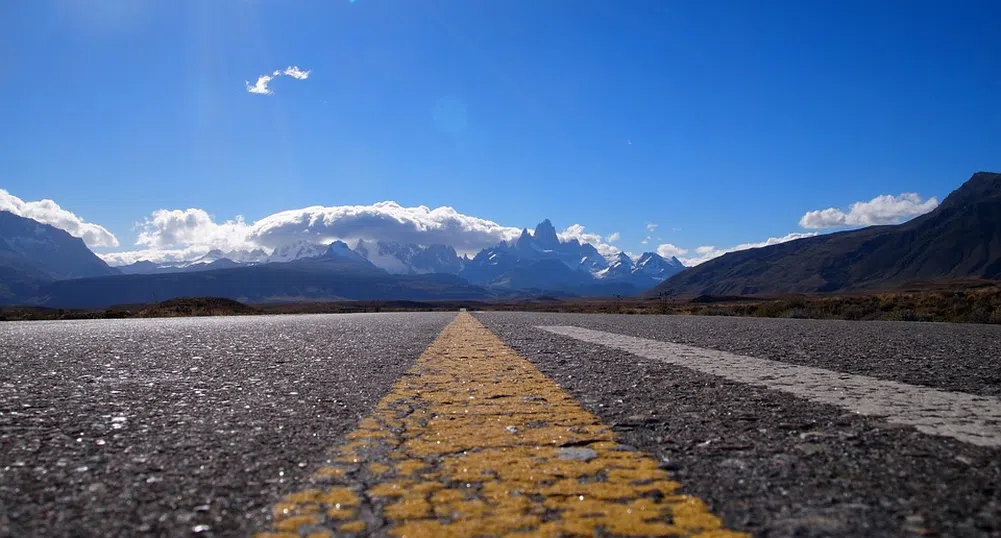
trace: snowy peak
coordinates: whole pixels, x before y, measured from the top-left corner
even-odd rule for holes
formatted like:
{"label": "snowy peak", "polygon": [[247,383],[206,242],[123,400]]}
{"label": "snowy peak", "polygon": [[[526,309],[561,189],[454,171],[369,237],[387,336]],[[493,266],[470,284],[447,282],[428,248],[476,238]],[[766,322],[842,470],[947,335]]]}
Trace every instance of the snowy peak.
{"label": "snowy peak", "polygon": [[193,260],[193,263],[210,263],[216,261],[225,257],[225,253],[220,249],[213,249],[205,254]]}
{"label": "snowy peak", "polygon": [[239,264],[250,263],[259,263],[267,261],[268,255],[263,249],[245,250],[235,250],[227,252],[220,249],[213,249],[192,261],[190,265],[212,263],[221,260],[228,260]]}
{"label": "snowy peak", "polygon": [[646,252],[640,257],[635,266],[633,273],[638,276],[641,276],[655,280],[662,281],[680,272],[686,268],[677,258],[672,256],[670,259],[666,259],[654,252]]}
{"label": "snowy peak", "polygon": [[634,268],[631,258],[623,252],[621,252],[610,260],[608,267],[596,273],[596,277],[605,280],[619,280],[628,279],[632,275]]}
{"label": "snowy peak", "polygon": [[572,271],[580,272],[590,279],[608,267],[609,263],[597,250],[593,245],[573,239],[565,242],[561,242],[552,223],[547,219],[537,225],[533,236],[525,228],[518,239],[509,243],[502,243],[495,247],[482,250],[471,260],[464,264],[463,275],[473,283],[489,282],[498,277],[530,262],[559,262]]}
{"label": "snowy peak", "polygon": [[411,265],[417,273],[425,270],[432,272],[441,272],[453,274],[458,274],[462,267],[462,261],[453,247],[439,244],[434,244],[426,247],[415,254],[411,261]]}
{"label": "snowy peak", "polygon": [[646,288],[662,281],[685,269],[684,265],[674,257],[668,260],[653,252],[644,253],[634,262],[625,252],[621,252],[616,256],[610,259],[608,268],[596,273],[597,278],[607,281],[628,282],[641,288]]}
{"label": "snowy peak", "polygon": [[392,274],[411,274],[410,266],[403,260],[409,257],[409,248],[403,246],[396,243],[392,243],[380,241],[374,242],[366,242],[360,239],[354,251],[374,265]]}
{"label": "snowy peak", "polygon": [[538,245],[546,249],[558,248],[560,244],[555,228],[549,220],[546,219],[537,225],[534,231],[533,238]]}
{"label": "snowy peak", "polygon": [[360,254],[350,249],[348,245],[342,241],[335,241],[328,246],[324,255],[330,257],[346,258],[347,259],[360,260],[364,259]]}
{"label": "snowy peak", "polygon": [[280,246],[273,251],[271,255],[267,258],[267,262],[272,263],[280,263],[294,261],[299,259],[317,257],[321,256],[328,250],[325,245],[304,241],[300,241]]}
{"label": "snowy peak", "polygon": [[520,237],[515,241],[515,246],[519,248],[530,248],[533,243],[533,239],[529,231],[526,228],[522,230]]}
{"label": "snowy peak", "polygon": [[432,245],[426,246],[379,241],[374,243],[370,242],[359,241],[355,248],[355,252],[376,266],[394,274],[418,274],[439,273],[458,274],[464,264],[452,246],[443,245]]}
{"label": "snowy peak", "polygon": [[262,263],[267,261],[268,253],[259,248],[248,251],[232,251],[228,253],[226,257],[238,263]]}
{"label": "snowy peak", "polygon": [[[31,278],[46,279],[54,279],[100,276],[119,274],[118,270],[110,267],[88,249],[82,240],[69,234],[63,230],[7,211],[0,211],[0,272],[7,270],[16,271]],[[7,283],[0,281],[0,297],[2,297]]]}

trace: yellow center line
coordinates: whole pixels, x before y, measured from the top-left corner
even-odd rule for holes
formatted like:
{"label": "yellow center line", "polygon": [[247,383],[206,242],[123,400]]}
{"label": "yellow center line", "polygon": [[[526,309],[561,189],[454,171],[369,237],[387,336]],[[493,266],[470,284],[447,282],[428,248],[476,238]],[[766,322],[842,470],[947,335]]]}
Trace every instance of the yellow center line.
{"label": "yellow center line", "polygon": [[699,498],[678,493],[681,485],[670,478],[653,457],[617,443],[615,434],[559,387],[467,313],[460,313],[366,418],[313,477],[316,487],[290,494],[273,508],[273,530],[257,537],[352,536],[373,533],[404,537],[499,536],[694,536],[719,538],[747,535],[727,530]]}

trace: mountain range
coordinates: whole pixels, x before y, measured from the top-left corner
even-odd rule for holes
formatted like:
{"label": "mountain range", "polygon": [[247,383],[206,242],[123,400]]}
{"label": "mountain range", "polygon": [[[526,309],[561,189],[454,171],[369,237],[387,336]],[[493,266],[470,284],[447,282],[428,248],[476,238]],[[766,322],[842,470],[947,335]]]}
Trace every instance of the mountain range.
{"label": "mountain range", "polygon": [[560,240],[550,221],[544,220],[530,234],[526,228],[516,241],[502,242],[472,257],[460,256],[452,246],[403,244],[383,241],[358,241],[354,248],[339,240],[325,245],[304,240],[280,246],[270,253],[261,249],[224,251],[215,249],[191,261],[178,262],[141,261],[118,267],[109,267],[77,239],[59,229],[8,213],[0,213],[0,304],[26,303],[59,306],[103,306],[196,294],[256,301],[351,299],[395,299],[474,298],[536,294],[592,295],[637,294],[685,268],[677,259],[667,260],[654,253],[645,253],[635,261],[623,254],[606,259],[591,244]]}
{"label": "mountain range", "polygon": [[616,254],[610,262],[593,245],[573,239],[564,242],[560,240],[551,222],[547,219],[540,223],[531,234],[525,228],[518,239],[480,251],[473,259],[466,262],[458,274],[472,283],[495,288],[548,290],[584,295],[632,294],[651,287],[685,268],[676,258],[665,259],[655,253],[644,253],[637,264],[625,253]]}
{"label": "mountain range", "polygon": [[45,305],[65,307],[105,307],[114,305],[149,303],[177,297],[224,297],[248,303],[287,302],[334,300],[419,300],[486,299],[493,296],[488,290],[474,286],[453,275],[391,275],[376,268],[363,259],[351,259],[327,253],[321,256],[281,263],[268,263],[214,270],[64,280],[53,282],[36,291],[35,302]]}
{"label": "mountain range", "polygon": [[518,238],[479,251],[474,257],[460,256],[451,246],[403,244],[383,241],[359,241],[353,248],[340,240],[325,245],[309,242],[289,243],[269,253],[262,250],[212,251],[184,264],[142,262],[111,268],[79,240],[55,227],[0,211],[0,303],[92,307],[193,295],[218,296],[253,302],[306,300],[487,298],[550,295],[604,296],[645,294],[649,296],[750,295],[836,292],[894,287],[918,280],[1001,279],[1001,174],[981,172],[974,175],[933,211],[902,224],[869,227],[811,237],[765,247],[733,252],[686,270],[680,261],[647,252],[635,258],[623,253],[603,254],[595,246],[573,239],[562,241],[550,221],[544,220],[531,232],[525,228]]}
{"label": "mountain range", "polygon": [[647,293],[652,296],[742,295],[794,293],[815,293],[889,288],[915,281],[963,279],[1001,279],[1001,174],[982,172],[975,174],[931,212],[899,225],[872,226],[856,230],[828,234],[755,249],[732,252],[699,265],[670,278]]}

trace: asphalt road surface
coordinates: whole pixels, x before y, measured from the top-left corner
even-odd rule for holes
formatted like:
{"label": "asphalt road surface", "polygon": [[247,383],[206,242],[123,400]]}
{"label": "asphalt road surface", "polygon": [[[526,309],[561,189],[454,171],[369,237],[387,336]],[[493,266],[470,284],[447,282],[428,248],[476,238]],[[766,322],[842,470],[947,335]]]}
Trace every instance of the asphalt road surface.
{"label": "asphalt road surface", "polygon": [[551,535],[697,534],[775,536],[1001,536],[1001,326],[689,317],[493,313],[455,314],[424,313],[0,323],[0,536],[215,536],[466,535],[529,531]]}

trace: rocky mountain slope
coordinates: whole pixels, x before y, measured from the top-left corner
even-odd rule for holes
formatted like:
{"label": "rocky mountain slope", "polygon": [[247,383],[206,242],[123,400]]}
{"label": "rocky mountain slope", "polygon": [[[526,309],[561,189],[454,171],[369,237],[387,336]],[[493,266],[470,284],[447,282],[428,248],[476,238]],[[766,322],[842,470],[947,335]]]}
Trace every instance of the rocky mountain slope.
{"label": "rocky mountain slope", "polygon": [[681,272],[650,291],[649,295],[673,296],[774,294],[794,292],[824,292],[888,288],[915,281],[974,278],[1001,279],[1001,174],[981,172],[974,175],[931,212],[899,225],[873,226],[861,229],[823,235],[755,249],[733,252]]}
{"label": "rocky mountain slope", "polygon": [[42,280],[78,278],[119,274],[118,270],[110,267],[87,248],[82,239],[72,236],[61,229],[4,211],[0,211],[0,266],[6,267],[10,272],[16,271],[30,277]]}

